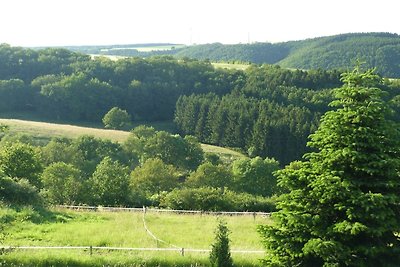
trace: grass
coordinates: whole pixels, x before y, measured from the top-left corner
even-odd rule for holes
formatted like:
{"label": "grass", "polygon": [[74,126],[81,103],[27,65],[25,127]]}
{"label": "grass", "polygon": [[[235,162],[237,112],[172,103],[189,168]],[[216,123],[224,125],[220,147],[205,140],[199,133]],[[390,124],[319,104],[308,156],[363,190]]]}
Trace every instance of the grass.
{"label": "grass", "polygon": [[[6,236],[2,244],[14,246],[94,246],[153,248],[158,244],[144,229],[142,219],[144,214],[135,212],[82,212],[62,210],[53,210],[49,212],[38,212],[29,207],[17,211],[9,208],[1,208],[0,213],[0,222],[7,222]],[[208,266],[208,253],[186,252],[184,257],[175,251],[164,252],[140,251],[95,251],[91,257],[88,251],[82,250],[16,250],[0,255],[0,263],[5,262],[4,266],[9,266],[13,263],[17,266],[148,266],[195,266]],[[163,214],[147,211],[146,218],[147,227],[159,238],[178,247],[198,249],[209,249],[214,239],[214,233],[217,223],[217,217],[212,215],[203,215]],[[230,237],[232,250],[263,250],[256,229],[257,225],[269,223],[269,219],[259,216],[255,217],[251,216],[228,216],[224,217],[231,232]],[[257,266],[264,254],[244,254],[232,253],[234,261],[239,266]],[[159,242],[159,247],[170,247]]]}
{"label": "grass", "polygon": [[211,64],[216,68],[232,69],[237,70],[245,70],[251,65],[249,64],[231,63],[223,63],[215,62]]}
{"label": "grass", "polygon": [[182,48],[186,46],[185,45],[181,45],[177,44],[179,45],[166,45],[152,46],[134,47],[132,48],[137,50],[140,52],[144,52],[161,51],[165,51]]}
{"label": "grass", "polygon": [[[21,135],[23,134],[31,136],[40,143],[45,143],[54,137],[65,137],[73,139],[83,135],[91,135],[100,138],[107,139],[118,142],[124,142],[129,135],[129,131],[124,131],[101,129],[101,124],[97,125],[93,124],[88,127],[65,124],[54,123],[19,119],[13,119],[10,118],[6,119],[0,119],[0,124],[10,125],[9,134],[16,135]],[[244,157],[244,155],[240,153],[227,148],[220,147],[206,144],[202,144],[202,149],[206,152],[215,153],[219,155],[224,161],[229,162],[240,157]],[[157,130],[162,130],[174,133],[176,130],[174,124],[171,122],[155,122],[146,125],[152,126]],[[134,127],[139,126],[139,122],[133,126]]]}
{"label": "grass", "polygon": [[33,136],[37,139],[50,139],[53,137],[59,137],[76,138],[82,135],[92,135],[101,138],[109,139],[115,141],[121,142],[125,140],[129,134],[129,132],[113,130],[92,128],[72,125],[64,124],[59,124],[43,122],[21,120],[17,119],[0,119],[0,123],[7,124],[10,128],[8,133],[15,134],[25,134]]}

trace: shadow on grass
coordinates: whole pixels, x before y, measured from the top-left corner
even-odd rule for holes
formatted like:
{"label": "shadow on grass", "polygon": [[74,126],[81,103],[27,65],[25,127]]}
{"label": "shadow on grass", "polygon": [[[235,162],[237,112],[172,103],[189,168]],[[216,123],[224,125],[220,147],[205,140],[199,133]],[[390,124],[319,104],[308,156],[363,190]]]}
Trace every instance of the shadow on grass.
{"label": "shadow on grass", "polygon": [[15,221],[24,222],[31,222],[35,224],[50,223],[62,222],[66,222],[74,218],[73,216],[67,213],[63,212],[51,211],[43,206],[28,206],[11,205],[2,207],[2,211],[0,214],[0,223],[8,224]]}

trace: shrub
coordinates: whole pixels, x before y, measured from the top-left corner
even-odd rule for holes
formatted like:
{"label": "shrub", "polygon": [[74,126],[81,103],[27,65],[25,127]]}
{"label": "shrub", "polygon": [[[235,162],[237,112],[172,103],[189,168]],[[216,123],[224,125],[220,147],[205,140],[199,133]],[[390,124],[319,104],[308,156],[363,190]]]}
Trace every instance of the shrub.
{"label": "shrub", "polygon": [[42,200],[38,193],[37,188],[29,183],[29,181],[25,179],[15,179],[3,176],[4,177],[0,177],[0,201],[3,201],[7,203],[21,205],[27,204],[34,205],[42,205]]}
{"label": "shrub", "polygon": [[259,196],[255,196],[245,193],[238,193],[225,189],[219,189],[207,187],[200,188],[190,188],[176,189],[167,194],[165,197],[160,200],[160,206],[167,208],[183,210],[223,211],[265,211],[267,212],[275,210],[274,198],[267,198]]}

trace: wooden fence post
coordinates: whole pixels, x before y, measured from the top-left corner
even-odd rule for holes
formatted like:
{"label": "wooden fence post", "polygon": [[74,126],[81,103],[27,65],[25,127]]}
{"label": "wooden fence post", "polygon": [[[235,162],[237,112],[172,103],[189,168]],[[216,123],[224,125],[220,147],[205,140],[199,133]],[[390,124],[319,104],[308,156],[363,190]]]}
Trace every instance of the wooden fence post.
{"label": "wooden fence post", "polygon": [[93,252],[93,248],[94,247],[90,246],[90,256],[92,256]]}
{"label": "wooden fence post", "polygon": [[184,256],[184,248],[181,248],[181,255]]}

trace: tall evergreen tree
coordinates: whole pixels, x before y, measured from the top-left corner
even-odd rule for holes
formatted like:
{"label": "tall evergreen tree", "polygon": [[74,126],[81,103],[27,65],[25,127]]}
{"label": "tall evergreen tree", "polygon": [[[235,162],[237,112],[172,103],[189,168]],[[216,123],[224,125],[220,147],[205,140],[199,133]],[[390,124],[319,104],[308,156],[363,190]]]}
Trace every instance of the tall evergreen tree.
{"label": "tall evergreen tree", "polygon": [[311,140],[307,145],[316,151],[306,154],[304,162],[294,162],[278,173],[279,185],[289,192],[282,195],[277,205],[279,210],[273,216],[274,224],[270,226],[260,226],[259,230],[267,250],[266,262],[272,266],[400,266],[400,242],[399,238],[400,226],[400,181],[399,176],[400,160],[399,156],[400,150],[398,126],[389,119],[390,110],[382,98],[383,92],[377,88],[382,79],[371,70],[363,72],[357,67],[354,71],[342,74],[344,84],[341,88],[335,89],[336,100],[331,103],[337,110],[327,112],[323,117],[319,129],[311,136]]}

